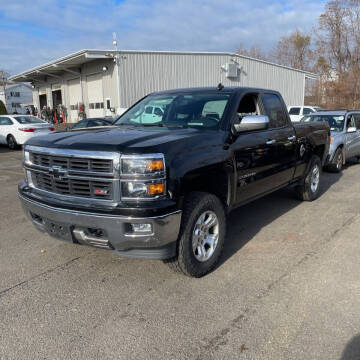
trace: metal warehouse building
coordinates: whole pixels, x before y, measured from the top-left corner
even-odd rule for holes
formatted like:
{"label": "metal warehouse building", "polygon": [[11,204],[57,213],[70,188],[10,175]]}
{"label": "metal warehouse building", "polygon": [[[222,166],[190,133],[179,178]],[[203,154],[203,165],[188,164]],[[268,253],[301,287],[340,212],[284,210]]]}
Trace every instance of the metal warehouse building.
{"label": "metal warehouse building", "polygon": [[87,117],[107,116],[122,112],[140,98],[152,91],[187,87],[216,86],[220,82],[226,86],[247,86],[273,89],[281,92],[287,105],[300,105],[304,103],[305,82],[307,78],[314,79],[318,77],[314,74],[237,54],[227,53],[192,52],[144,51],[85,50],[81,50],[32,69],[23,72],[10,78],[13,82],[31,82],[33,87],[33,102],[35,107],[42,109],[44,105],[53,108],[62,104],[65,108],[68,122],[78,121],[81,104],[84,109]]}

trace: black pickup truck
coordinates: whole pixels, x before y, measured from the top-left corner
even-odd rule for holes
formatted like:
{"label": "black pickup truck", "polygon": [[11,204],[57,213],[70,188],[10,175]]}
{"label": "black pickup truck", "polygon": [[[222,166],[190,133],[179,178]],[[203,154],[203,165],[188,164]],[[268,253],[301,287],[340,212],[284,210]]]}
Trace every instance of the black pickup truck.
{"label": "black pickup truck", "polygon": [[213,88],[182,89],[153,93],[143,98],[122,115],[112,127],[67,133],[56,133],[31,139],[24,147],[23,164],[25,171],[25,181],[19,184],[19,196],[26,214],[36,227],[54,237],[73,243],[84,244],[112,250],[122,256],[143,258],[162,259],[174,269],[190,276],[200,277],[215,267],[225,242],[226,216],[232,209],[291,184],[301,200],[315,200],[319,194],[322,167],[328,153],[330,132],[327,123],[307,123],[296,125],[291,124],[282,96],[276,91],[251,88],[227,88],[220,85]]}

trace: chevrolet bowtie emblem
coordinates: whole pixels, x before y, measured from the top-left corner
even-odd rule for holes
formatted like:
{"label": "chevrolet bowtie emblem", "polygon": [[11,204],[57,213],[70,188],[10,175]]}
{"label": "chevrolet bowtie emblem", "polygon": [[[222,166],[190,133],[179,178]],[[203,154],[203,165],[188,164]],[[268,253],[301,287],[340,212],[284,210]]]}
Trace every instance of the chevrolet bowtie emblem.
{"label": "chevrolet bowtie emblem", "polygon": [[49,174],[55,179],[62,180],[63,177],[67,175],[67,171],[61,167],[59,166],[52,166],[49,170]]}

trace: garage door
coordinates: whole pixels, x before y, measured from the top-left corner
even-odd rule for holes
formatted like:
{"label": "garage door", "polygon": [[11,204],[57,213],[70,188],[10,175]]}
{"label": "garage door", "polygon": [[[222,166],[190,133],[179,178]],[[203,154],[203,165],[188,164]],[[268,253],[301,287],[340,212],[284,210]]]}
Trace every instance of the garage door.
{"label": "garage door", "polygon": [[87,76],[88,101],[89,105],[88,106],[88,113],[89,117],[101,117],[105,115],[104,110],[103,88],[102,83],[102,74],[96,74],[94,75]]}
{"label": "garage door", "polygon": [[82,102],[81,95],[80,77],[76,79],[70,80],[69,79],[68,84],[69,100],[70,104],[68,112],[68,116],[70,117],[70,121],[75,123],[78,119],[78,104]]}

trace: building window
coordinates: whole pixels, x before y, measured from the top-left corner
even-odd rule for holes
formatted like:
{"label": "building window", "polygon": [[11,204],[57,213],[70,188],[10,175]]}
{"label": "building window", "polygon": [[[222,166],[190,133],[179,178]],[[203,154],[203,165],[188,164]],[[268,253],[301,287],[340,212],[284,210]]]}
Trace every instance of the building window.
{"label": "building window", "polygon": [[21,106],[21,104],[19,103],[12,102],[11,104],[12,108],[20,108]]}
{"label": "building window", "polygon": [[10,96],[13,97],[20,97],[20,92],[10,92]]}

